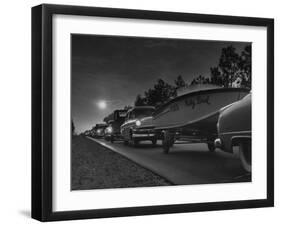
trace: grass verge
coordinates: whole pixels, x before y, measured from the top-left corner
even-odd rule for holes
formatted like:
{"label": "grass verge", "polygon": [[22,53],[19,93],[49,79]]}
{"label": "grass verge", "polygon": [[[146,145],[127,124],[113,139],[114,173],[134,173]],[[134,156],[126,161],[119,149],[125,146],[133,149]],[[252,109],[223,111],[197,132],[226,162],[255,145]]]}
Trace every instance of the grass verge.
{"label": "grass verge", "polygon": [[145,187],[158,186],[163,186],[172,185],[168,181],[158,175],[140,166],[119,154],[112,151],[82,136],[75,136],[72,138],[71,163],[71,189],[75,190],[98,189],[111,188]]}

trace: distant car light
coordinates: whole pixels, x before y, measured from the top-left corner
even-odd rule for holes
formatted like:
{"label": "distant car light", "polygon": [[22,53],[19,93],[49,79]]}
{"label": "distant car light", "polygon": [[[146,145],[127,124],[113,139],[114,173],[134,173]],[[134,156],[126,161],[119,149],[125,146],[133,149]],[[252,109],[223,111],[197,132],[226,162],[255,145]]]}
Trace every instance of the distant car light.
{"label": "distant car light", "polygon": [[100,134],[101,133],[101,129],[98,129],[97,132],[98,133]]}
{"label": "distant car light", "polygon": [[141,121],[139,120],[136,121],[136,126],[140,126],[141,125]]}

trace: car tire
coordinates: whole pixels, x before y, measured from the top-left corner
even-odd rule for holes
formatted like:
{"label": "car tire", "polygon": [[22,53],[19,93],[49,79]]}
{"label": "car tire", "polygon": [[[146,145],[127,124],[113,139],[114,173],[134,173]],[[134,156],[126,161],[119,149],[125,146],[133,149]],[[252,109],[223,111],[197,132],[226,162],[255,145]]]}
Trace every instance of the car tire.
{"label": "car tire", "polygon": [[163,137],[162,144],[163,152],[164,154],[168,154],[170,151],[170,147],[172,146],[173,142],[173,137],[169,131],[167,130],[163,132]]}
{"label": "car tire", "polygon": [[132,141],[134,147],[138,146],[139,142],[138,140],[133,139],[133,143]]}
{"label": "car tire", "polygon": [[127,146],[129,144],[128,140],[124,140],[123,144]]}
{"label": "car tire", "polygon": [[110,138],[110,142],[113,143],[114,143],[114,137],[112,135]]}
{"label": "car tire", "polygon": [[175,137],[173,136],[170,141],[170,147],[174,147],[173,146],[175,142]]}
{"label": "car tire", "polygon": [[239,143],[239,155],[241,162],[241,164],[244,170],[249,173],[251,172],[251,141],[244,141]]}
{"label": "car tire", "polygon": [[138,146],[139,142],[138,141],[134,139],[130,139],[129,141],[129,145],[133,147],[134,147]]}
{"label": "car tire", "polygon": [[156,137],[155,139],[150,140],[152,141],[152,145],[155,146],[156,146],[157,142],[157,141]]}
{"label": "car tire", "polygon": [[210,152],[215,152],[216,147],[215,147],[214,143],[207,143],[208,149]]}
{"label": "car tire", "polygon": [[139,141],[133,138],[132,133],[132,131],[130,131],[129,144],[130,146],[134,147],[138,146]]}

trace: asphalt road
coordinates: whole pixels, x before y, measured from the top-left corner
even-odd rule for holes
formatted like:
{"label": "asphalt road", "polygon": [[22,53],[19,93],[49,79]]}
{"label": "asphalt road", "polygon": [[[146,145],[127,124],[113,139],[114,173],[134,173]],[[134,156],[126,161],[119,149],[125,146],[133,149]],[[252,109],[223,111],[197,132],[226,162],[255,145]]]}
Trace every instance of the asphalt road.
{"label": "asphalt road", "polygon": [[245,174],[241,167],[239,158],[237,153],[233,154],[229,154],[221,151],[218,149],[213,153],[209,152],[206,144],[174,144],[169,154],[163,154],[160,140],[156,146],[154,146],[149,142],[140,143],[138,147],[125,146],[122,142],[111,143],[102,139],[95,139],[88,137],[90,139],[94,142],[96,142],[124,156],[142,166],[165,178],[174,184],[180,185],[199,184],[241,182],[251,181],[251,175]]}

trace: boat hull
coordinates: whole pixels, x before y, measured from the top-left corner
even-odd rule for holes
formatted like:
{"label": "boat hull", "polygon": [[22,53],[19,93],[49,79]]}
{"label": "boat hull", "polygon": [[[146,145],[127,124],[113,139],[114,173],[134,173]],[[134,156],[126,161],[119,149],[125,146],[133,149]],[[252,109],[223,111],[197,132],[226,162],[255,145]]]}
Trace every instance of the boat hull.
{"label": "boat hull", "polygon": [[241,99],[249,93],[249,90],[241,88],[220,88],[216,89],[206,90],[193,92],[176,98],[172,100],[158,109],[156,111],[153,116],[153,124],[156,130],[173,129],[179,129],[186,132],[199,131],[214,132],[216,129],[216,125],[220,109]]}

